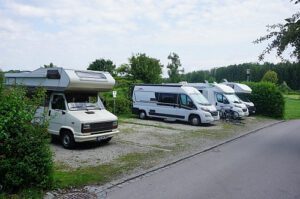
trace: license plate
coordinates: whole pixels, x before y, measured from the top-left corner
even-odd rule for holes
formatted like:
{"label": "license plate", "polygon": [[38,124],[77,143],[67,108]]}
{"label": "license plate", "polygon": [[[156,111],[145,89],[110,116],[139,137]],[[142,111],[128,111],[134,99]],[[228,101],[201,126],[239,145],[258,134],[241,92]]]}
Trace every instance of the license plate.
{"label": "license plate", "polygon": [[102,137],[97,137],[96,139],[97,141],[101,141],[107,139],[109,137],[107,136],[100,136]]}

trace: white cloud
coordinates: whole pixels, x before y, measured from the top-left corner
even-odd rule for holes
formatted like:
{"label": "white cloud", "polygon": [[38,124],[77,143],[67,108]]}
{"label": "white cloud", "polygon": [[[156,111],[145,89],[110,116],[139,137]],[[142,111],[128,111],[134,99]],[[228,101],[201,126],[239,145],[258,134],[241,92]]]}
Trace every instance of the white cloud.
{"label": "white cloud", "polygon": [[[253,0],[249,1],[237,0],[214,1],[206,0],[165,0],[161,1],[143,0],[120,0],[116,1],[106,0],[80,1],[76,0],[30,1],[31,3],[3,0],[0,7],[0,68],[7,70],[14,68],[20,68],[26,70],[33,69],[50,62],[71,68],[84,68],[95,59],[100,57],[109,58],[119,64],[126,62],[131,53],[144,52],[161,60],[165,65],[168,61],[166,56],[171,52],[177,52],[181,58],[182,63],[188,72],[194,70],[201,66],[208,67],[252,61],[257,61],[257,57],[263,48],[263,45],[254,46],[251,42],[260,36],[266,33],[265,25],[281,22],[284,18],[288,17],[299,8],[288,1],[282,0]],[[277,60],[271,57],[272,61]]]}

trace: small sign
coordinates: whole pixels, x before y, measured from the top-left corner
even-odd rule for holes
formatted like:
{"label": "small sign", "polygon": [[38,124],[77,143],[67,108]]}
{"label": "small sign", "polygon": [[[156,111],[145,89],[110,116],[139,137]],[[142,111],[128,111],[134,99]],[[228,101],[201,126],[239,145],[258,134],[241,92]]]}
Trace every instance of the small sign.
{"label": "small sign", "polygon": [[116,98],[117,92],[118,91],[113,91],[112,95],[113,93],[113,98]]}

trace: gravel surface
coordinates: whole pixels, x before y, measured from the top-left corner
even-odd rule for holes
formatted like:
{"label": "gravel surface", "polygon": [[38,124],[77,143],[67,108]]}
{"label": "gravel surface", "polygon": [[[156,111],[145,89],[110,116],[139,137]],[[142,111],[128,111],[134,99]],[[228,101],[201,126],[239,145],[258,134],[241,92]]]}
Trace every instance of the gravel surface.
{"label": "gravel surface", "polygon": [[143,152],[147,152],[153,150],[159,150],[167,152],[170,152],[169,156],[163,160],[168,161],[174,157],[184,155],[194,150],[198,150],[209,146],[219,142],[223,139],[227,139],[252,129],[258,128],[263,125],[274,122],[276,120],[261,118],[249,117],[240,124],[234,124],[226,122],[217,122],[216,124],[196,127],[184,123],[166,122],[158,120],[151,120],[129,119],[124,120],[119,125],[120,133],[114,137],[108,144],[100,144],[95,142],[81,143],[73,150],[64,149],[59,142],[52,143],[51,146],[54,156],[54,161],[59,164],[62,164],[71,168],[94,166],[110,162],[115,159],[130,153]]}

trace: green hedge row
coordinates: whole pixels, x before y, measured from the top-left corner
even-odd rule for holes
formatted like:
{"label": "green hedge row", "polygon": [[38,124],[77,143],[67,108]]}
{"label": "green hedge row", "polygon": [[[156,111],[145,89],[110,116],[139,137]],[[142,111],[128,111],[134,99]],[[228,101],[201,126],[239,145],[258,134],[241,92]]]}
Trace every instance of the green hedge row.
{"label": "green hedge row", "polygon": [[9,193],[13,193],[25,188],[33,187],[44,188],[50,187],[52,182],[52,154],[50,150],[47,129],[47,124],[41,125],[32,123],[36,109],[42,101],[44,94],[40,92],[34,99],[28,99],[26,96],[26,92],[24,89],[16,88],[4,89],[0,94],[0,184],[1,190]]}
{"label": "green hedge row", "polygon": [[250,86],[252,90],[252,94],[250,98],[251,101],[255,104],[257,111],[257,113],[263,115],[276,118],[283,118],[284,116],[284,111],[285,103],[284,98],[282,94],[276,86],[275,84],[267,82],[244,82],[249,86]]}

